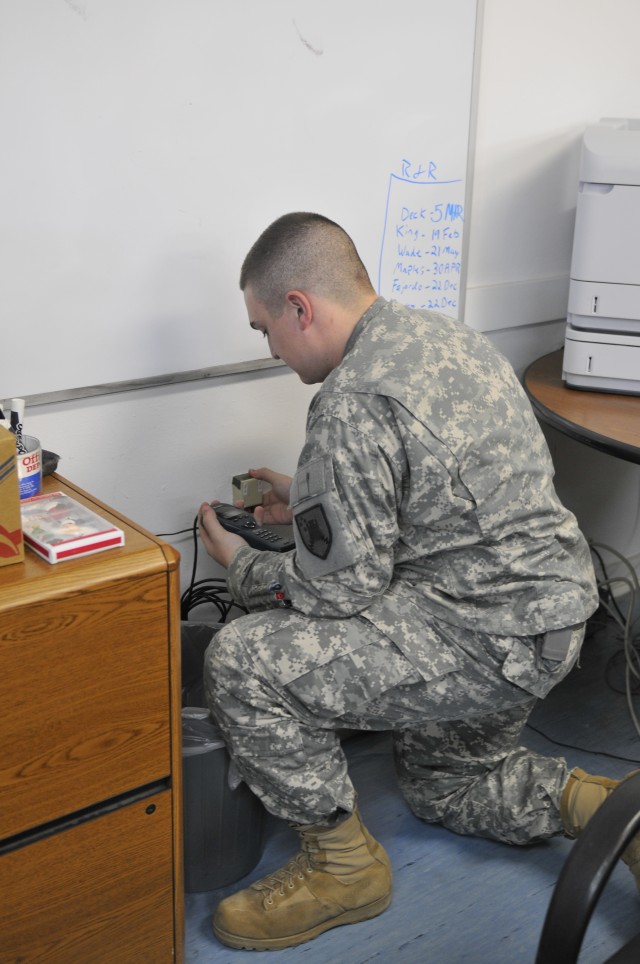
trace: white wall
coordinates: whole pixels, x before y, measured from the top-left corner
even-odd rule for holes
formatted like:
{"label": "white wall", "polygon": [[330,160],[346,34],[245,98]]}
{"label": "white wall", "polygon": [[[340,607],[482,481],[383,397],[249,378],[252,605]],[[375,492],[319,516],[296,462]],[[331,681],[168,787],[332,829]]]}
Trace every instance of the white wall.
{"label": "white wall", "polygon": [[[304,431],[306,411],[313,390],[303,385],[293,373],[282,367],[258,373],[124,393],[36,407],[29,412],[28,431],[40,438],[44,447],[62,456],[58,472],[156,534],[191,528],[199,504],[213,498],[231,501],[231,476],[265,464],[292,473]],[[191,575],[192,543],[190,534],[167,539],[180,550],[182,583],[186,585]],[[199,575],[221,575],[221,571],[199,553]]]}
{"label": "white wall", "polygon": [[[580,139],[585,126],[604,116],[640,116],[640,58],[636,49],[640,28],[640,4],[635,0],[485,0],[468,276],[467,322],[486,331],[521,373],[531,360],[562,345],[572,239]],[[285,470],[292,470],[303,434],[305,409],[312,393],[289,372],[272,371],[43,406],[29,412],[28,430],[63,457],[60,472],[157,533],[190,526],[202,498],[229,498],[231,475],[263,463]],[[550,433],[560,493],[575,510],[586,533],[635,557],[640,553],[638,525],[638,469]],[[183,553],[183,582],[189,578],[191,559],[189,539],[171,539]],[[247,324],[241,311],[228,324]]]}
{"label": "white wall", "polygon": [[484,330],[562,318],[566,310],[581,138],[585,127],[605,116],[640,117],[640,60],[637,41],[640,28],[640,4],[635,0],[543,0],[532,4],[522,0],[485,0],[467,287],[466,322]]}
{"label": "white wall", "polygon": [[[581,139],[585,127],[603,117],[640,117],[640,60],[637,41],[640,34],[640,4],[635,0],[545,0],[533,4],[519,0],[485,0],[465,321],[488,334],[507,355],[520,375],[532,359],[562,346],[564,322],[567,300]],[[556,486],[563,501],[575,512],[587,537],[613,546],[640,566],[640,466],[614,459],[549,429],[547,435],[556,467]],[[605,554],[613,575],[626,572],[611,554]]]}

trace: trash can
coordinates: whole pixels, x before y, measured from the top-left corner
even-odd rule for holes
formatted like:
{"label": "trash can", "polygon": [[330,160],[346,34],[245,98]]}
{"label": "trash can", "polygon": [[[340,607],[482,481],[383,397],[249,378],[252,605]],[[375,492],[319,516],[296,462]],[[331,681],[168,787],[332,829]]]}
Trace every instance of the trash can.
{"label": "trash can", "polygon": [[181,629],[182,707],[189,706],[202,707],[206,706],[206,699],[204,694],[203,671],[205,651],[213,638],[223,624],[219,623],[196,622],[182,621]]}
{"label": "trash can", "polygon": [[[211,891],[236,881],[252,870],[261,858],[264,847],[265,810],[261,802],[243,782],[232,788],[229,780],[230,758],[221,732],[211,717],[207,708],[200,706],[182,706],[183,819],[185,891],[190,892]],[[199,660],[199,674],[192,677],[185,690],[183,676],[183,697],[204,691],[201,682],[204,652],[215,631],[211,626],[207,626],[208,638],[204,646],[205,630],[195,624],[182,623],[183,655],[186,646],[189,650],[189,670]],[[189,637],[197,643],[190,648]]]}

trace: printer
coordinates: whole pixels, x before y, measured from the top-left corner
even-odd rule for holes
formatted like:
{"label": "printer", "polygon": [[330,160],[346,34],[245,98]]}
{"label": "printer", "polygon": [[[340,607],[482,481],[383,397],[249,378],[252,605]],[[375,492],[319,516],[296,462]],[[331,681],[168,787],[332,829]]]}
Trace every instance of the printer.
{"label": "printer", "polygon": [[567,386],[595,391],[640,395],[640,119],[604,119],[585,130],[580,163],[579,183],[570,278],[563,365],[563,378]]}

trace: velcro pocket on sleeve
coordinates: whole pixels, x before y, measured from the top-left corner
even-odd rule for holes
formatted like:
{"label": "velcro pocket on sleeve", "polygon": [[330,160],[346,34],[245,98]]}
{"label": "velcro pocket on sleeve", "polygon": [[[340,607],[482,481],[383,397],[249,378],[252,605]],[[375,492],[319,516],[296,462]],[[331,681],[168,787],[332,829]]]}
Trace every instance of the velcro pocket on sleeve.
{"label": "velcro pocket on sleeve", "polygon": [[335,485],[331,457],[327,455],[310,461],[299,468],[293,480],[291,488],[291,504],[296,534],[297,561],[304,575],[311,579],[336,572],[352,565],[361,557],[362,553],[351,529],[345,507],[341,501]]}

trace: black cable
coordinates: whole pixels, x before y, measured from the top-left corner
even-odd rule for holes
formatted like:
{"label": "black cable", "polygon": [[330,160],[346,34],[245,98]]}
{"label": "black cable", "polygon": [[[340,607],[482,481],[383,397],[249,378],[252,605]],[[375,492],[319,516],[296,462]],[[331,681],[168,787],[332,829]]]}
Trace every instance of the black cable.
{"label": "black cable", "polygon": [[187,593],[183,608],[184,612],[181,611],[182,620],[188,619],[188,614],[191,608],[191,596],[195,582],[198,554],[198,516],[196,515],[193,522],[192,528],[194,549],[193,554],[193,562],[191,578],[189,585],[187,589]]}
{"label": "black cable", "polygon": [[197,545],[198,519],[196,515],[194,519],[191,530],[183,530],[192,532],[194,547],[194,554],[192,572],[189,584],[181,596],[180,604],[181,620],[186,620],[189,611],[191,607],[191,597],[195,580],[195,575],[197,563]]}
{"label": "black cable", "polygon": [[610,579],[602,556],[594,544],[590,543],[590,550],[599,562],[602,571],[603,579],[598,585],[599,592],[602,602],[611,604],[615,609],[620,619],[623,622],[625,618],[622,612],[609,588]]}
{"label": "black cable", "polygon": [[640,760],[625,757],[602,750],[582,747],[577,745],[561,741],[553,738],[540,729],[527,721],[526,727],[544,738],[555,745],[585,753],[596,755],[600,755],[605,757],[627,763],[640,764]]}
{"label": "black cable", "polygon": [[[635,692],[632,686],[632,677],[640,681],[640,659],[634,645],[634,636],[633,629],[638,620],[633,618],[636,611],[636,602],[640,594],[640,583],[635,569],[624,555],[608,545],[590,542],[591,550],[600,562],[604,578],[597,584],[601,604],[622,630],[623,651],[626,659],[625,674],[625,692],[628,710],[636,731],[640,736],[640,723],[633,699]],[[597,549],[608,551],[623,563],[628,571],[628,577],[609,578]],[[627,588],[629,595],[626,617],[622,612],[612,592],[613,584],[621,584]]]}
{"label": "black cable", "polygon": [[210,603],[216,607],[220,615],[220,622],[225,621],[234,604],[230,598],[224,580],[210,578],[201,580],[190,585],[183,595],[184,618],[197,606]]}
{"label": "black cable", "polygon": [[247,612],[247,610],[233,601],[228,591],[226,579],[213,577],[196,580],[196,574],[198,559],[198,515],[195,516],[191,530],[181,530],[184,532],[191,531],[193,536],[193,562],[190,581],[180,598],[180,613],[182,621],[187,621],[191,612],[200,605],[212,605],[217,611],[221,622],[226,622],[231,611],[235,608],[242,612]]}
{"label": "black cable", "polygon": [[[626,695],[627,691],[626,686],[622,683],[617,685],[613,678],[617,672],[623,677],[627,664],[627,655],[624,649],[620,649],[613,653],[605,665],[604,674],[605,683],[611,691],[619,695]],[[630,691],[634,696],[640,694],[640,680],[630,686]],[[640,658],[637,648],[633,647],[636,659]]]}
{"label": "black cable", "polygon": [[212,577],[195,581],[198,561],[198,516],[196,515],[191,527],[170,533],[156,533],[159,538],[191,532],[193,540],[193,561],[190,580],[180,599],[180,613],[182,621],[187,621],[192,610],[202,605],[211,605],[217,610],[221,622],[225,622],[231,610],[235,607],[241,611],[246,612],[244,608],[234,603],[228,592],[225,579]]}

